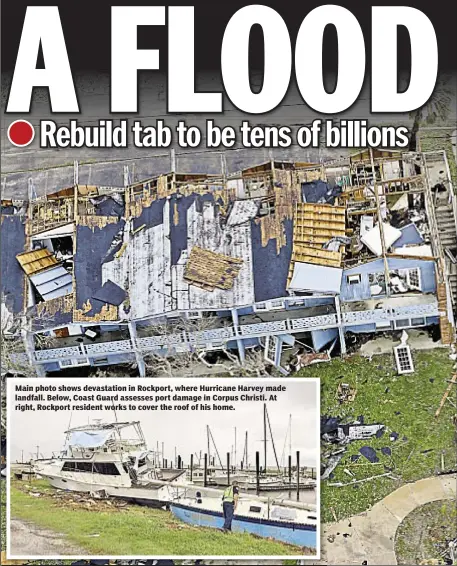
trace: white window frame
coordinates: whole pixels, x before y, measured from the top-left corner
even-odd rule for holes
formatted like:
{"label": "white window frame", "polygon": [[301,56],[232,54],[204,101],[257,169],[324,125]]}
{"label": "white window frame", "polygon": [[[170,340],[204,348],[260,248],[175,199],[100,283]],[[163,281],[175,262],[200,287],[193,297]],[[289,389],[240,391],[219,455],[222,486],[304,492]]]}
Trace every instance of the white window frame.
{"label": "white window frame", "polygon": [[357,273],[355,274],[350,274],[346,276],[346,281],[349,286],[361,284],[362,280],[362,276],[361,273]]}
{"label": "white window frame", "polygon": [[419,267],[414,267],[412,268],[398,269],[398,273],[406,278],[406,282],[409,288],[415,290],[422,291],[422,287],[421,270]]}
{"label": "white window frame", "polygon": [[[408,284],[410,288],[417,290],[422,291],[421,269],[417,267],[413,268],[411,268],[407,269],[407,271],[406,275]],[[416,281],[413,280],[416,278]]]}
{"label": "white window frame", "polygon": [[[393,348],[397,367],[398,374],[409,374],[415,371],[411,353],[410,346],[405,344],[401,344]],[[406,354],[408,363],[405,365],[401,356],[405,356]]]}
{"label": "white window frame", "polygon": [[[85,357],[87,358],[72,358],[64,360],[59,361],[59,365],[61,369],[67,369],[65,368],[84,366],[88,366],[90,365],[89,358]],[[67,363],[67,362],[71,362],[72,363]]]}
{"label": "white window frame", "polygon": [[260,303],[256,303],[254,306],[254,312],[263,312],[268,310],[268,302],[262,302]]}

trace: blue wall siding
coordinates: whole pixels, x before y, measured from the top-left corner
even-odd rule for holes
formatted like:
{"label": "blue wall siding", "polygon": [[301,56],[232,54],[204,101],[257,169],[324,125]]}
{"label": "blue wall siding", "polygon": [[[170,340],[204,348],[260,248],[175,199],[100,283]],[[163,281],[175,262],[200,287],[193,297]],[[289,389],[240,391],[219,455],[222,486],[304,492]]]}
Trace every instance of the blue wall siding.
{"label": "blue wall siding", "polygon": [[311,332],[314,349],[318,351],[324,347],[327,344],[334,340],[338,335],[338,329],[332,328],[333,329],[321,330],[316,330]]}
{"label": "blue wall siding", "polygon": [[[370,286],[368,277],[370,273],[384,273],[384,263],[382,259],[378,259],[373,261],[350,269],[344,270],[343,274],[341,292],[341,300],[346,302],[353,301],[367,300],[371,298]],[[388,265],[390,270],[413,268],[417,267],[421,269],[422,289],[423,293],[433,293],[436,291],[435,268],[435,262],[424,260],[388,258]],[[361,274],[361,283],[349,285],[347,282],[347,276],[353,274]],[[380,297],[376,295],[374,298]]]}
{"label": "blue wall siding", "polygon": [[344,327],[344,331],[346,332],[361,333],[366,333],[375,332],[376,330],[376,324],[374,323],[372,324],[360,325],[352,326],[348,326]]}

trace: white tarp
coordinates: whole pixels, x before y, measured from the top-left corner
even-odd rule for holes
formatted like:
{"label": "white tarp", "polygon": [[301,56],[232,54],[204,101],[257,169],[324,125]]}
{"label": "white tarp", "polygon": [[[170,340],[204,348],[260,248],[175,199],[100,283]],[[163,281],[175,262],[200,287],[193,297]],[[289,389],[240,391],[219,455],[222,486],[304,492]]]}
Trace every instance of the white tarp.
{"label": "white tarp", "polygon": [[[382,255],[382,247],[380,231],[380,227],[378,223],[373,229],[365,233],[361,238],[362,243],[366,245],[370,251],[378,257]],[[396,228],[387,223],[383,223],[383,231],[386,250],[388,250],[392,245],[395,242],[402,236],[402,232]]]}
{"label": "white tarp", "polygon": [[295,262],[293,276],[288,290],[303,291],[311,291],[323,293],[336,294],[340,293],[343,269],[339,268],[331,267],[299,262]]}
{"label": "white tarp", "polygon": [[114,434],[114,430],[95,430],[93,431],[75,431],[71,433],[69,438],[67,441],[67,446],[83,448],[97,448],[103,446]]}

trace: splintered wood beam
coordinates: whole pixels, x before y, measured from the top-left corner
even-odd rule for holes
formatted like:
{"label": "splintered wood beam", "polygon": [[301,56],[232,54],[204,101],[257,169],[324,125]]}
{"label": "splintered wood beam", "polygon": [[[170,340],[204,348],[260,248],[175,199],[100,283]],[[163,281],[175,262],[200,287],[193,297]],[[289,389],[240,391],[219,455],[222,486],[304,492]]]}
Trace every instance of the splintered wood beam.
{"label": "splintered wood beam", "polygon": [[452,389],[453,385],[457,384],[457,373],[452,376],[452,377],[446,390],[442,398],[439,406],[435,414],[435,419],[439,416],[442,409]]}

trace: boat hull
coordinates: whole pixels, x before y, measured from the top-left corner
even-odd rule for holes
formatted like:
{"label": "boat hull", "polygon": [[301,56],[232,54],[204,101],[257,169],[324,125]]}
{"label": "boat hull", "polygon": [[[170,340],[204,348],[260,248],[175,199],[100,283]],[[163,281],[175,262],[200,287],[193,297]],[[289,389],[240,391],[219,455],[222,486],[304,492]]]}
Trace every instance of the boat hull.
{"label": "boat hull", "polygon": [[[247,532],[265,538],[271,538],[286,543],[302,547],[306,547],[314,549],[317,547],[317,538],[315,526],[289,523],[266,519],[243,517],[235,515],[232,524],[232,532]],[[178,503],[171,503],[171,511],[177,518],[187,523],[199,526],[222,529],[224,522],[223,513],[203,509],[199,509]]]}
{"label": "boat hull", "polygon": [[109,496],[144,505],[157,508],[164,507],[168,502],[168,498],[166,493],[161,493],[160,488],[140,488],[115,486],[104,484],[96,484],[56,477],[46,477],[52,487],[67,491],[72,491],[82,493],[90,493],[103,491]]}

